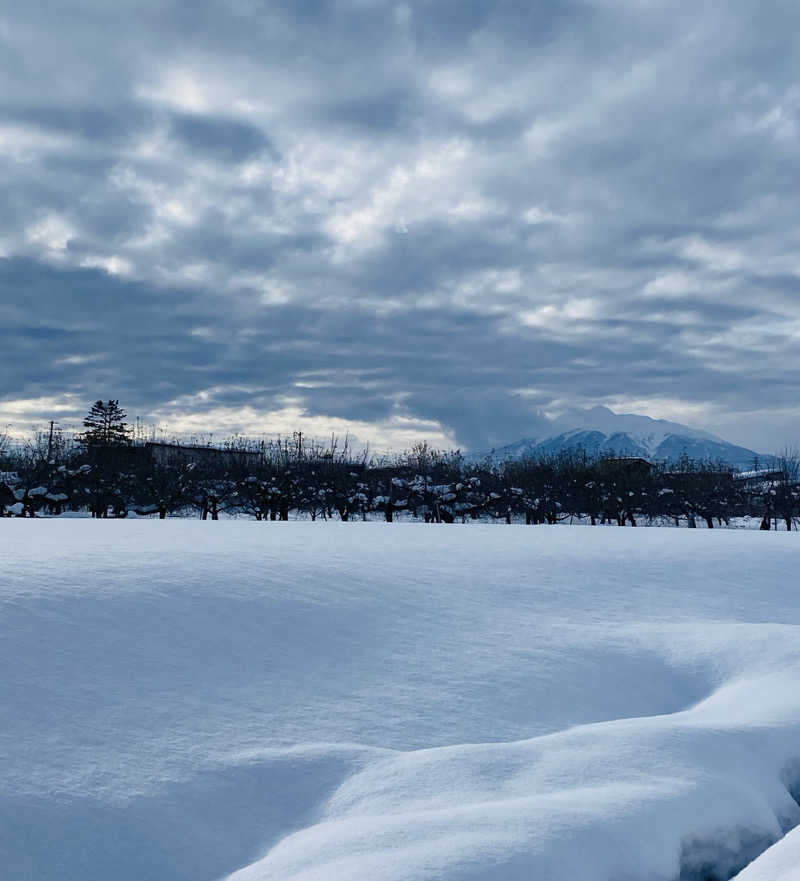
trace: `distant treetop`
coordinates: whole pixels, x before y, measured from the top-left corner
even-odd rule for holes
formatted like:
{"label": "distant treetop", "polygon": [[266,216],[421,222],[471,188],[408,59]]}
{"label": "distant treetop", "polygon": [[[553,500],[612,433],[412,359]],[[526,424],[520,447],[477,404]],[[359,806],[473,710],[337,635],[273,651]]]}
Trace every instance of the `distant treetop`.
{"label": "distant treetop", "polygon": [[103,447],[130,445],[132,438],[132,431],[125,421],[127,414],[119,405],[119,401],[110,399],[105,402],[98,400],[92,405],[90,411],[83,421],[83,425],[86,430],[81,436],[82,442],[88,446]]}

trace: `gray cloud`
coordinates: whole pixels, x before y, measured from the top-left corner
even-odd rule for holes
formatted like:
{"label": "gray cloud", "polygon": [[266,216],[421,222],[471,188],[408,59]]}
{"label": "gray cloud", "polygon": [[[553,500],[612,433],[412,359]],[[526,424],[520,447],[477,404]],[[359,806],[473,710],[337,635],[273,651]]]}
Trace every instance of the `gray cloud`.
{"label": "gray cloud", "polygon": [[800,436],[796,361],[800,336],[800,268],[793,183],[800,170],[800,96],[796,84],[800,9],[788,2],[556,2],[285,2],[59,3],[34,0],[0,16],[0,144],[0,257],[0,419],[19,422],[71,414],[99,395],[119,397],[144,418],[171,419],[222,430],[284,429],[291,418],[319,430],[347,428],[375,442],[401,443],[414,431],[478,449],[542,430],[542,413],[599,402],[722,431],[731,439],[769,450]]}
{"label": "gray cloud", "polygon": [[264,132],[256,126],[230,119],[209,117],[202,114],[177,113],[172,115],[170,122],[170,132],[191,155],[206,155],[222,162],[235,163],[240,162],[264,150],[274,153],[269,141]]}

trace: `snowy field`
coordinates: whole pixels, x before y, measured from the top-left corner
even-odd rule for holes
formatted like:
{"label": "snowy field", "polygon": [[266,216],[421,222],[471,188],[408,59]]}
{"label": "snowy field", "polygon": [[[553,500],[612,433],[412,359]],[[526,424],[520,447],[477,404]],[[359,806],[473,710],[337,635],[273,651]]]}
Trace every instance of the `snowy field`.
{"label": "snowy field", "polygon": [[800,535],[781,532],[538,527],[165,521],[5,520],[0,523],[0,707],[0,878],[21,881],[428,881],[691,881],[728,878],[764,851],[741,875],[742,881],[795,881],[800,871],[800,766]]}

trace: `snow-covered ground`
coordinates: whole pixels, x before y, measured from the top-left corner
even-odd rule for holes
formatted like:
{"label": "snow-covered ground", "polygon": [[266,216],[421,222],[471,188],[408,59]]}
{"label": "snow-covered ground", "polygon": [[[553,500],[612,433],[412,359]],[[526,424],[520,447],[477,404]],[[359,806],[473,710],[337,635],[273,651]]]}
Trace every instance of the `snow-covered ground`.
{"label": "snow-covered ground", "polygon": [[756,860],[737,876],[736,881],[800,881],[800,827],[793,830]]}
{"label": "snow-covered ground", "polygon": [[782,532],[524,527],[166,521],[5,520],[0,523],[0,708],[0,878],[16,881],[170,881],[233,878],[239,881],[663,881],[726,878],[778,840],[742,876],[742,881],[786,881],[797,878],[800,850],[797,831],[780,840],[800,819],[800,766],[800,535]]}

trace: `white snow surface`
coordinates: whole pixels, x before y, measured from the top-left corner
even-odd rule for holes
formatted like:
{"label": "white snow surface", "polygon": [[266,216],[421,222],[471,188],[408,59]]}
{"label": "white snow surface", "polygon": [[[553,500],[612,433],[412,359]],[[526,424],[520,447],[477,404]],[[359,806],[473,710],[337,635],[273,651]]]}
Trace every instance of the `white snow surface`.
{"label": "white snow surface", "polygon": [[800,881],[800,826],[789,833],[785,837],[747,867],[743,872],[736,876],[736,881]]}
{"label": "white snow surface", "polygon": [[0,520],[0,707],[0,878],[16,881],[197,881],[226,878],[249,881],[665,881],[727,878],[770,847],[741,877],[745,881],[791,881],[800,850],[796,832],[780,840],[800,819],[800,698],[800,537],[796,533],[474,525],[38,520]]}

